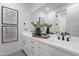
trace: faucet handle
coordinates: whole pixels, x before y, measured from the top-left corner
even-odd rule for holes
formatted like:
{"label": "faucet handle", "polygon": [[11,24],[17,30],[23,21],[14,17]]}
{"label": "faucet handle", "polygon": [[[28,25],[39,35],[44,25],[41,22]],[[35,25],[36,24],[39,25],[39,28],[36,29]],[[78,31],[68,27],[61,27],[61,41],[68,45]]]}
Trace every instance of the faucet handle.
{"label": "faucet handle", "polygon": [[70,33],[66,32],[65,31],[65,36],[68,35],[70,35]]}
{"label": "faucet handle", "polygon": [[62,33],[61,31],[61,35],[64,35],[63,31]]}
{"label": "faucet handle", "polygon": [[60,40],[60,37],[58,35],[58,40]]}
{"label": "faucet handle", "polygon": [[69,39],[72,37],[68,37],[67,40],[67,41],[71,41]]}

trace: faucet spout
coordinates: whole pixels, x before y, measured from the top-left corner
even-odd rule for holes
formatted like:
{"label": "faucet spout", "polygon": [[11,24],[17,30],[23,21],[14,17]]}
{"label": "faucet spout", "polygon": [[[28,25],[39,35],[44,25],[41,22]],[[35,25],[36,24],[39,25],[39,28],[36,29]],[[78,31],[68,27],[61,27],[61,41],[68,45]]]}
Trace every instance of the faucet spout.
{"label": "faucet spout", "polygon": [[64,40],[64,36],[65,36],[63,32],[61,33],[62,39],[63,40]]}

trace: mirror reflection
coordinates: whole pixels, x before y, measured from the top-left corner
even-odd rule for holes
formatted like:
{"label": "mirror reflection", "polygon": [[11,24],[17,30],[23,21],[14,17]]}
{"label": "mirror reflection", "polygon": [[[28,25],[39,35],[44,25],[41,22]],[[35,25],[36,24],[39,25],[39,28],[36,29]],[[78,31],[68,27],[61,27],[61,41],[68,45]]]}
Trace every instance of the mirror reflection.
{"label": "mirror reflection", "polygon": [[[72,37],[73,36],[79,37],[79,25],[78,27],[79,23],[79,15],[78,17],[79,13],[78,10],[79,12],[79,4],[76,4],[72,3],[74,4],[64,3],[49,3],[51,4],[48,3],[43,6],[39,8],[34,12],[32,14],[32,22],[36,23],[37,22],[38,22],[40,18],[40,25],[44,25],[45,23],[49,25],[51,25],[52,23],[52,25],[49,30],[51,32],[49,33],[57,34],[61,34],[63,31],[64,35],[65,33],[69,33]],[[44,33],[46,33],[46,29],[47,30],[45,26],[41,28],[41,32]]]}

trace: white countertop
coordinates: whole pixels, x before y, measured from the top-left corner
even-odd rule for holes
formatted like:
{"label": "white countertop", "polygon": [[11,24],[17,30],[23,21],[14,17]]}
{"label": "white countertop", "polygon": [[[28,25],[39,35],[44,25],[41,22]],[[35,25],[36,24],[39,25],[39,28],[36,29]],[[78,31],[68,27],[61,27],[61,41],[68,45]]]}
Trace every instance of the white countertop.
{"label": "white countertop", "polygon": [[32,37],[32,34],[30,33],[24,33],[21,35],[23,35],[36,40],[49,45],[52,46],[54,46],[55,47],[63,50],[71,53],[75,55],[79,55],[79,38],[75,37],[72,37],[70,41],[69,42],[56,39],[56,37],[52,36],[52,37],[48,39],[38,38]]}

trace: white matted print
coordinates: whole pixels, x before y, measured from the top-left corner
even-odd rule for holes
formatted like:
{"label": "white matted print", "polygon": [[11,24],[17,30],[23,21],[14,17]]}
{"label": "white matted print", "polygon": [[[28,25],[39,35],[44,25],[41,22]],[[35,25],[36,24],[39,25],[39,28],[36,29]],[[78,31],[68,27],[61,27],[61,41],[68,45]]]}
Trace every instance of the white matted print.
{"label": "white matted print", "polygon": [[2,6],[2,24],[18,24],[18,11],[4,6]]}
{"label": "white matted print", "polygon": [[18,40],[18,30],[17,26],[2,26],[2,31],[3,29],[2,34],[2,43],[4,43],[16,41]]}

